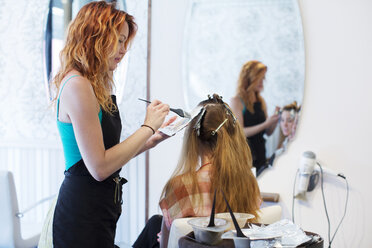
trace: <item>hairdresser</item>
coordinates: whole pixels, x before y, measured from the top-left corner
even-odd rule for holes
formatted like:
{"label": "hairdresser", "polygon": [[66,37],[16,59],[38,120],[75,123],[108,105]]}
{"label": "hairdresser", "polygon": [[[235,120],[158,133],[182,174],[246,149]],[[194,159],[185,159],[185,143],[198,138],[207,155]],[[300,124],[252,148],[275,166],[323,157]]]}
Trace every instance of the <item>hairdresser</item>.
{"label": "hairdresser", "polygon": [[[231,107],[243,129],[246,138],[251,150],[253,162],[253,166],[256,167],[257,175],[263,169],[266,163],[266,151],[264,134],[271,136],[276,127],[279,119],[279,115],[278,113],[268,116],[265,100],[261,95],[263,88],[263,84],[267,70],[267,66],[260,62],[253,60],[244,64],[241,70],[238,82],[237,93],[231,100]],[[274,111],[278,112],[278,108]]]}
{"label": "hairdresser", "polygon": [[129,137],[120,143],[121,121],[113,90],[114,86],[112,73],[125,55],[136,33],[137,27],[133,17],[126,12],[116,9],[115,4],[100,1],[89,3],[83,7],[69,26],[65,45],[60,54],[61,66],[53,81],[58,93],[56,97],[57,124],[63,145],[66,165],[65,172],[65,177],[60,189],[53,218],[53,248],[90,248],[115,247],[114,242],[117,222],[121,213],[122,195],[122,185],[127,181],[119,175],[120,170],[136,155],[154,146],[167,137],[163,134],[157,131],[163,124],[165,117],[169,111],[169,106],[157,100],[148,105],[144,123]]}

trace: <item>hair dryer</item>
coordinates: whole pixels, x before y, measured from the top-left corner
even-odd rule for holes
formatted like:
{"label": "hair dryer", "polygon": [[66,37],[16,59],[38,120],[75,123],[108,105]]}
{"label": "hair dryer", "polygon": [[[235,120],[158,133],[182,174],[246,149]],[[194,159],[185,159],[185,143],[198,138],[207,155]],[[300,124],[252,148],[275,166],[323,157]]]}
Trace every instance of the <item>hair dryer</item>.
{"label": "hair dryer", "polygon": [[307,152],[304,152],[301,158],[299,169],[299,180],[297,189],[295,197],[297,198],[306,199],[306,195],[305,195],[308,188],[309,181],[310,177],[313,172],[316,161],[316,154],[310,151],[305,151]]}

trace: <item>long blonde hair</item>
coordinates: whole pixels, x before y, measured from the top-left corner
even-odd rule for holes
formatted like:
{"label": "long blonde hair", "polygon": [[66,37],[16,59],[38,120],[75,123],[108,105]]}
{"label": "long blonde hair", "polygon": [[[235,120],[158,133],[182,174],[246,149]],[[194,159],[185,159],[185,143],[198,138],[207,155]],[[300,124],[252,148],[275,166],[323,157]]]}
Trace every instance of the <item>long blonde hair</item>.
{"label": "long blonde hair", "polygon": [[237,92],[238,96],[242,99],[246,107],[249,112],[254,113],[254,103],[256,98],[262,104],[262,108],[266,113],[266,106],[265,102],[263,98],[259,92],[255,92],[256,85],[265,78],[265,75],[267,71],[267,66],[260,62],[255,60],[247,62],[242,66],[239,77],[238,81]]}
{"label": "long blonde hair", "polygon": [[[171,190],[175,183],[174,178],[180,175],[188,182],[192,182],[192,192],[188,192],[197,197],[192,199],[193,203],[203,204],[202,199],[199,194],[200,190],[197,181],[197,172],[199,165],[200,153],[201,149],[207,150],[211,156],[212,162],[210,178],[211,184],[210,195],[213,196],[215,189],[220,189],[224,192],[233,211],[239,212],[252,213],[257,217],[258,203],[260,199],[260,191],[256,179],[251,171],[252,165],[252,159],[250,150],[245,138],[242,128],[238,124],[228,105],[222,101],[218,95],[214,95],[213,97],[198,104],[204,107],[205,112],[203,117],[201,113],[190,122],[185,132],[182,153],[180,160],[173,174],[166,184],[162,192],[162,198],[166,196]],[[216,194],[216,212],[226,212],[227,208],[221,193]],[[194,128],[199,119],[200,117],[200,129]],[[213,134],[213,133],[220,126],[219,130]],[[227,119],[227,120],[221,127],[220,125]]]}
{"label": "long blonde hair", "polygon": [[[74,69],[79,72],[90,81],[99,104],[105,111],[110,112],[114,111],[115,107],[110,96],[114,85],[112,77],[109,70],[108,58],[114,55],[118,45],[119,35],[119,31],[123,24],[127,21],[129,29],[129,33],[128,38],[125,42],[125,48],[126,50],[135,35],[138,27],[134,21],[134,17],[121,10],[116,9],[115,4],[106,3],[104,0],[87,4],[81,8],[76,17],[69,25],[65,46],[60,53],[60,68],[53,80],[58,93],[62,81],[68,72]],[[59,95],[55,95],[54,103]]]}

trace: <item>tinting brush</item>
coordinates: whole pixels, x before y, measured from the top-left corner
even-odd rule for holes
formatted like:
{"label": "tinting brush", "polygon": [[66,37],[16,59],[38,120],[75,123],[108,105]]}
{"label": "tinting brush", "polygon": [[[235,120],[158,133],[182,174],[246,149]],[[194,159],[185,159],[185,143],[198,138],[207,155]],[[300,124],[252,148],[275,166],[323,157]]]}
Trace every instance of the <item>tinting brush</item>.
{"label": "tinting brush", "polygon": [[[178,109],[170,108],[170,112],[171,111],[175,113],[181,117],[186,118],[190,118],[191,116],[190,114],[185,111],[181,109]],[[152,102],[144,99],[139,98],[137,99],[145,102],[150,103]]]}

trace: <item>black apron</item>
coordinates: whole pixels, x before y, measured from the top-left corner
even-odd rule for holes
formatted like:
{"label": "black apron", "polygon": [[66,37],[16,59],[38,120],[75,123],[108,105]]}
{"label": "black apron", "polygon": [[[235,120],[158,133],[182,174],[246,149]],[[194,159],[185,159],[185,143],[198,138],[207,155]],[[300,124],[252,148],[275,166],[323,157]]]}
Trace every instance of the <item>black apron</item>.
{"label": "black apron", "polygon": [[[266,151],[264,135],[265,131],[262,131],[246,139],[250,147],[253,161],[253,166],[256,167],[257,171],[263,166],[265,165],[266,161]],[[243,113],[244,127],[248,127],[257,125],[265,122],[266,118],[265,113],[262,109],[262,105],[261,102],[254,102],[254,114],[247,109]]]}
{"label": "black apron", "polygon": [[[91,176],[86,167],[82,159],[65,172],[65,178],[61,186],[59,193],[53,220],[53,242],[54,248],[95,248],[104,248],[115,247],[114,243],[116,228],[116,224],[121,214],[122,194],[122,185],[128,181],[119,176],[119,170],[102,182],[97,181]],[[111,115],[102,110],[102,121],[101,123],[105,148],[108,149],[120,142],[121,124],[120,116],[118,110]],[[113,103],[116,105],[116,97],[112,96]]]}

